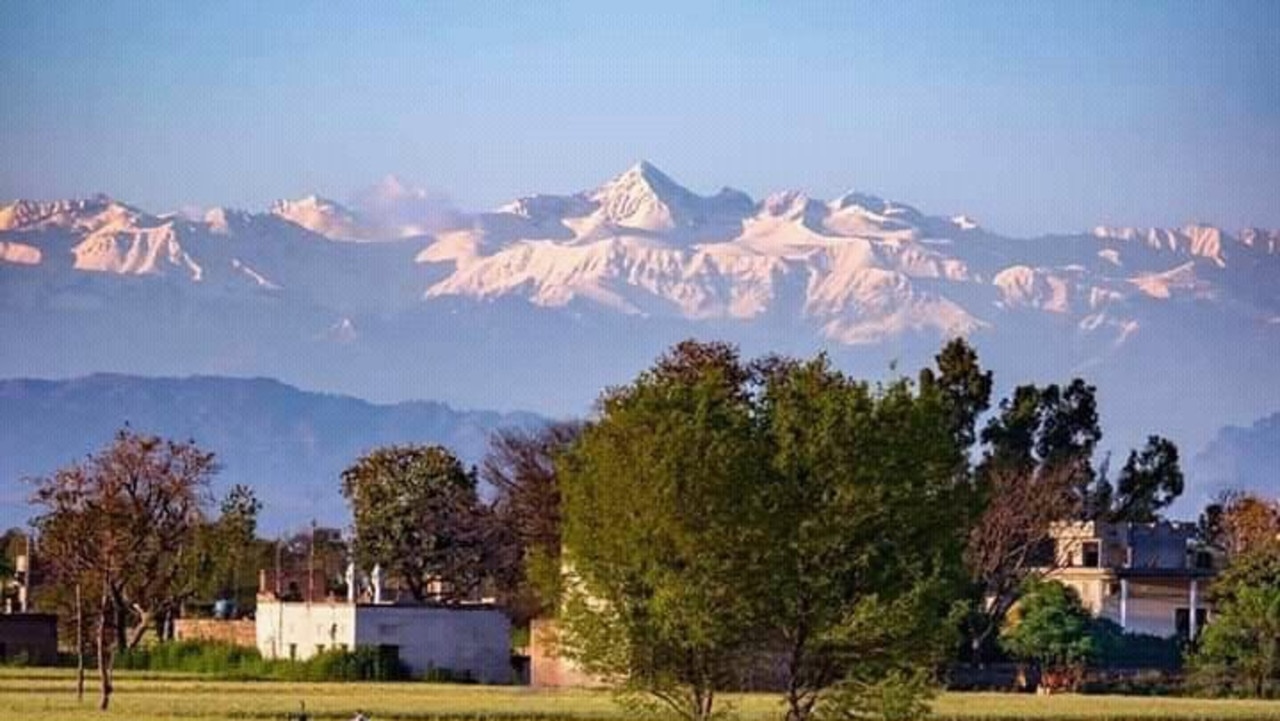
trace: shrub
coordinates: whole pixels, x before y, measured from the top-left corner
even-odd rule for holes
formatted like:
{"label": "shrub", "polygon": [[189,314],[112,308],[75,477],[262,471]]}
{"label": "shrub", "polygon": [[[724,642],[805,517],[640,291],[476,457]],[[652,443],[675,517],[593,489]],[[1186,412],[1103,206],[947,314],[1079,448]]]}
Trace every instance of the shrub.
{"label": "shrub", "polygon": [[1041,670],[1041,682],[1050,691],[1064,688],[1075,690],[1082,679],[1085,667],[1096,657],[1097,651],[1093,633],[1093,620],[1082,604],[1074,590],[1058,582],[1049,581],[1030,584],[1008,626],[1001,632],[1000,643],[1007,652],[1016,658],[1037,663]]}
{"label": "shrub", "polygon": [[374,647],[360,647],[351,651],[336,649],[325,651],[305,660],[264,659],[256,649],[216,642],[178,641],[144,646],[122,654],[117,659],[116,668],[155,671],[177,671],[237,680],[336,681],[381,681],[409,679],[408,670],[395,655]]}

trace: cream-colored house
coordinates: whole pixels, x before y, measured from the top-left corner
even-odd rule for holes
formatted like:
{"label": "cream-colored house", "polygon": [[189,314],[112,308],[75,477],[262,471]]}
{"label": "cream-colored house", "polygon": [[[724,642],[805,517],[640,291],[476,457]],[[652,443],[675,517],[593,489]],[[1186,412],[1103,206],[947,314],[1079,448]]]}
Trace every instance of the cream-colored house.
{"label": "cream-colored house", "polygon": [[1213,557],[1193,548],[1195,528],[1190,524],[1167,522],[1147,524],[1093,522],[1059,522],[1050,529],[1056,566],[1047,576],[1076,589],[1085,607],[1095,615],[1115,622],[1126,631],[1166,637],[1194,638],[1210,618],[1210,609],[1205,599],[1207,586],[1214,576]]}

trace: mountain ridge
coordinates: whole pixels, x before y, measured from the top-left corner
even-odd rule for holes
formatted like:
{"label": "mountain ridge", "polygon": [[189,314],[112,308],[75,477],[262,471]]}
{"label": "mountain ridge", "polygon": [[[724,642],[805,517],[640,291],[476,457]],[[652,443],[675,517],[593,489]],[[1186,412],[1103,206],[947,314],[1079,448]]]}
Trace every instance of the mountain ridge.
{"label": "mountain ridge", "polygon": [[420,400],[381,405],[343,394],[307,391],[272,378],[235,378],[218,376],[150,377],[113,373],[102,373],[62,380],[29,378],[0,380],[0,525],[20,523],[28,513],[19,479],[51,472],[107,445],[116,430],[128,424],[137,431],[193,441],[217,455],[223,467],[216,480],[217,494],[236,482],[252,485],[265,503],[264,520],[269,530],[315,518],[341,526],[345,515],[338,487],[339,473],[361,453],[378,445],[397,443],[443,443],[467,463],[476,465],[483,455],[489,433],[503,427],[530,427],[546,421],[535,414],[455,409],[441,402]]}
{"label": "mountain ridge", "polygon": [[442,214],[431,233],[413,225],[440,197],[388,180],[359,202],[310,202],[304,206],[356,222],[338,231],[300,217],[313,229],[270,212],[217,209],[199,215],[153,214],[103,196],[62,203],[7,205],[0,209],[0,339],[0,376],[41,375],[76,376],[103,370],[153,375],[261,375],[380,401],[429,396],[460,405],[581,415],[603,387],[627,380],[673,342],[692,336],[733,340],[748,354],[827,352],[848,371],[879,379],[887,368],[920,368],[948,336],[967,335],[1003,383],[1049,382],[1084,374],[1102,390],[1108,431],[1120,447],[1139,444],[1146,432],[1164,432],[1190,448],[1202,447],[1220,427],[1280,409],[1280,384],[1271,380],[1280,350],[1280,231],[1246,228],[1234,232],[1203,225],[1153,229],[1105,228],[1031,238],[1005,237],[964,215],[931,213],[904,202],[852,191],[827,200],[788,190],[755,200],[732,188],[702,196],[644,161],[599,185],[571,194],[530,194],[487,212]]}

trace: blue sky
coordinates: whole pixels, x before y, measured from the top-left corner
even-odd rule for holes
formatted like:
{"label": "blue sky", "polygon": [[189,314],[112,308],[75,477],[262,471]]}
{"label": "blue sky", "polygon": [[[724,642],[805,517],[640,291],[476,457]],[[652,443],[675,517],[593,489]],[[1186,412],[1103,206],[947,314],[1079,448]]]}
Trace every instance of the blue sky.
{"label": "blue sky", "polygon": [[390,172],[447,193],[466,208],[485,208],[522,194],[588,188],[645,157],[696,191],[711,192],[728,183],[755,195],[790,187],[827,197],[851,188],[898,198],[938,213],[968,212],[995,229],[1017,234],[1080,229],[1097,223],[1169,225],[1198,220],[1231,226],[1280,224],[1280,2],[723,2],[530,3],[60,2],[8,0],[0,17],[0,64],[6,87],[0,107],[0,197],[57,197],[103,191],[156,211],[191,205],[264,206],[273,199],[316,191],[340,198]]}

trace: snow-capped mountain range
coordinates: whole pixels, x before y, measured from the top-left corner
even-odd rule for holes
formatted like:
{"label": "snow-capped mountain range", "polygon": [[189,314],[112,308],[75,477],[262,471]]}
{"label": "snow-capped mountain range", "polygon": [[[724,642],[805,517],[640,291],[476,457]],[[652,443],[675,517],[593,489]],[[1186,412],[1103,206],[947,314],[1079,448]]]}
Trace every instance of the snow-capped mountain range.
{"label": "snow-capped mountain range", "polygon": [[[754,350],[828,350],[854,364],[866,357],[881,375],[889,358],[914,363],[949,335],[968,335],[1016,380],[1089,371],[1117,387],[1205,384],[1217,423],[1245,422],[1280,407],[1273,360],[1280,351],[1280,231],[1192,225],[1169,229],[1100,228],[1033,239],[1003,237],[964,215],[932,215],[900,202],[854,192],[826,200],[787,190],[757,200],[731,188],[700,196],[644,161],[591,191],[520,198],[491,212],[463,214],[441,199],[390,178],[345,204],[317,196],[272,204],[266,213],[215,208],[202,214],[153,214],[104,196],[46,202],[22,200],[0,207],[0,336],[33,344],[24,351],[8,340],[0,354],[0,375],[103,371],[263,373],[378,398],[439,397],[454,402],[557,412],[583,408],[602,383],[623,380],[671,340],[688,335],[729,337]],[[510,384],[483,383],[485,391],[446,390],[446,378],[482,369],[494,376],[514,371]],[[1261,388],[1235,389],[1242,374],[1251,374]],[[428,356],[434,367],[403,372]],[[229,334],[228,347],[208,335]],[[115,336],[135,339],[122,350]],[[1205,439],[1218,425],[1195,431]]]}

